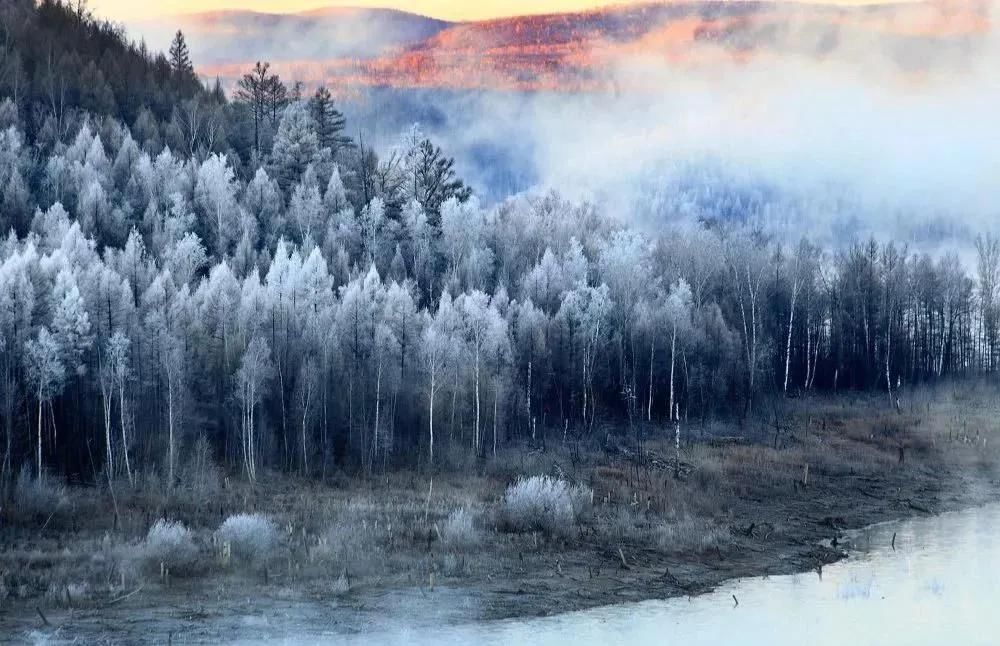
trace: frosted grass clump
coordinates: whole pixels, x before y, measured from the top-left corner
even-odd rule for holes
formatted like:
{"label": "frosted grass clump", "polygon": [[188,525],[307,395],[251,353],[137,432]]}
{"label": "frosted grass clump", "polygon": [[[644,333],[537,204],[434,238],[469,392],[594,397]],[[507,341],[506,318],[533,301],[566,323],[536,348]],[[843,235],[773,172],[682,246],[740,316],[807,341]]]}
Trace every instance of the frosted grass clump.
{"label": "frosted grass clump", "polygon": [[443,543],[448,546],[457,549],[473,547],[481,543],[481,535],[474,523],[474,514],[462,508],[452,511],[441,526],[441,538]]}
{"label": "frosted grass clump", "polygon": [[182,522],[159,519],[150,528],[140,551],[140,556],[146,568],[157,567],[161,564],[172,571],[185,569],[193,565],[197,559],[198,551],[193,539],[192,533]]}
{"label": "frosted grass clump", "polygon": [[527,478],[520,478],[513,484],[509,486],[505,494],[501,514],[501,524],[510,531],[541,531],[553,535],[568,535],[572,530],[576,522],[589,506],[592,496],[591,489],[580,485],[574,486],[563,480],[546,476],[534,476]]}
{"label": "frosted grass clump", "polygon": [[232,555],[248,562],[267,559],[275,548],[278,541],[279,534],[276,525],[269,519],[261,514],[253,513],[240,513],[228,517],[216,531],[216,537],[218,541],[229,545]]}

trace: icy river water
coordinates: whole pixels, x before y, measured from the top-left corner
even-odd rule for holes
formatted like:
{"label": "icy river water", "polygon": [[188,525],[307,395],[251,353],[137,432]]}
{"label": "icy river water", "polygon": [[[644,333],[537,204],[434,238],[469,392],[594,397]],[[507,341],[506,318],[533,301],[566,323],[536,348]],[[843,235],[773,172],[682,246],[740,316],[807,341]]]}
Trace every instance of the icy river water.
{"label": "icy river water", "polygon": [[[1000,503],[985,507],[912,520],[886,523],[852,533],[851,557],[817,572],[733,581],[707,595],[608,607],[537,619],[488,622],[465,625],[407,628],[348,636],[294,630],[279,642],[290,644],[322,643],[337,644],[571,644],[578,646],[605,644],[679,644],[690,646],[697,644],[849,644],[1000,644]],[[242,638],[234,643],[255,643]]]}

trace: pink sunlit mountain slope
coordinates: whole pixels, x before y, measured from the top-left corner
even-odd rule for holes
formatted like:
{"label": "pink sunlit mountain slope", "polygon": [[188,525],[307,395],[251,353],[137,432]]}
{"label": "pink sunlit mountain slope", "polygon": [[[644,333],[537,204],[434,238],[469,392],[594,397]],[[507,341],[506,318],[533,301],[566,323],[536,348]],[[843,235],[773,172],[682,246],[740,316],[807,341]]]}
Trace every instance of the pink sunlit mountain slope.
{"label": "pink sunlit mountain slope", "polygon": [[506,18],[479,22],[451,23],[391,10],[334,9],[295,15],[275,15],[232,12],[185,16],[179,25],[188,32],[201,75],[232,81],[257,59],[270,60],[284,78],[347,89],[372,86],[471,89],[549,90],[566,91],[614,88],[612,71],[622,59],[636,59],[681,67],[710,66],[724,61],[745,62],[765,57],[831,59],[862,66],[870,64],[872,48],[903,72],[919,73],[944,65],[959,65],[984,44],[992,27],[987,3],[942,1],[857,7],[761,2],[696,2],[637,5],[576,13]]}

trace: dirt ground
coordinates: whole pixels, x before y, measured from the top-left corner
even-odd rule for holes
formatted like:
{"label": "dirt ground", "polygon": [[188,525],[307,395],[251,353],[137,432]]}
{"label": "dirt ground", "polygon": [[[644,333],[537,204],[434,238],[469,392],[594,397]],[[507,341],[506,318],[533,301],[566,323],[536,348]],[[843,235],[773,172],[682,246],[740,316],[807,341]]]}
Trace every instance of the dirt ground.
{"label": "dirt ground", "polygon": [[[687,429],[679,468],[673,462],[669,437],[647,439],[640,461],[627,437],[581,451],[579,447],[519,448],[488,464],[454,465],[436,473],[396,473],[362,478],[341,476],[323,485],[275,477],[254,489],[233,481],[212,497],[204,500],[139,491],[118,501],[126,511],[116,527],[107,497],[95,489],[77,493],[71,511],[43,522],[8,516],[0,535],[0,634],[12,642],[155,643],[205,643],[251,635],[259,639],[296,635],[328,636],[369,630],[545,615],[605,605],[702,593],[729,579],[815,570],[844,556],[841,532],[877,522],[985,504],[1000,499],[998,398],[994,387],[964,386],[917,393],[899,410],[889,410],[882,399],[850,396],[786,403],[757,425],[727,425]],[[506,486],[519,474],[554,473],[593,489],[593,507],[568,534],[503,531],[496,520]],[[204,557],[196,571],[171,578],[134,575],[99,555],[139,540],[158,517],[178,518],[194,530]],[[220,566],[211,532],[230,512],[257,510],[275,519],[285,535],[280,552],[266,561],[237,568]],[[330,523],[365,527],[351,554],[332,564],[316,560],[314,550]],[[474,545],[455,548],[441,540],[441,527],[450,512],[459,507],[474,510],[480,538]]]}

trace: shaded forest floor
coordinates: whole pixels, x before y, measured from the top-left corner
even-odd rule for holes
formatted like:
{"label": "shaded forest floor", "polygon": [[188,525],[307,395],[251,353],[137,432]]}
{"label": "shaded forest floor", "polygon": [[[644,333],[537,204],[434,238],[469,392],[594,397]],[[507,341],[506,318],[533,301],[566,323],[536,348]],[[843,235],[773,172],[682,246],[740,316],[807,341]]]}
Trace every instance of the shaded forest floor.
{"label": "shaded forest floor", "polygon": [[[685,427],[679,474],[674,471],[672,429],[660,428],[661,437],[645,441],[642,460],[636,460],[635,441],[624,436],[598,447],[548,446],[548,450],[510,449],[497,459],[456,465],[434,474],[403,472],[361,477],[338,476],[324,485],[272,474],[254,487],[232,479],[217,491],[167,493],[153,485],[117,492],[122,521],[115,527],[113,506],[105,490],[71,490],[53,514],[27,514],[6,505],[0,534],[0,633],[20,639],[81,638],[86,641],[184,643],[230,639],[249,630],[258,640],[294,633],[315,636],[408,626],[540,615],[624,602],[697,594],[733,578],[814,570],[843,557],[839,532],[876,522],[988,503],[1000,498],[1000,394],[993,385],[960,384],[904,394],[901,411],[888,408],[884,397],[849,395],[766,403],[759,423]],[[510,531],[504,519],[504,491],[515,478],[526,473],[555,475],[593,490],[592,501],[566,526]],[[136,558],[149,527],[159,518],[179,520],[192,530],[196,552],[179,572]],[[273,520],[279,539],[265,552],[235,556],[214,532],[231,513],[258,512]]]}

